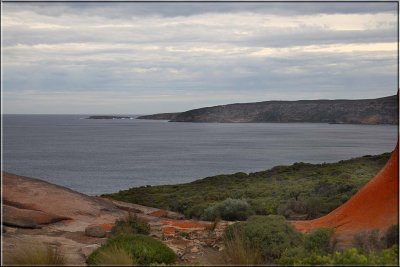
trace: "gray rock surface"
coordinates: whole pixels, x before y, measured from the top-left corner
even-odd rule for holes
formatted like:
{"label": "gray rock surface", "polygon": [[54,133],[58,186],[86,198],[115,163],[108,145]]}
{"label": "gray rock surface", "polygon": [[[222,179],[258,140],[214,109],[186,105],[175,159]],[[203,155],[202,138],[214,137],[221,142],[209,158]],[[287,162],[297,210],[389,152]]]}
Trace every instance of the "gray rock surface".
{"label": "gray rock surface", "polygon": [[90,237],[96,237],[101,238],[106,237],[106,232],[101,226],[97,225],[94,225],[86,227],[85,232],[86,235]]}

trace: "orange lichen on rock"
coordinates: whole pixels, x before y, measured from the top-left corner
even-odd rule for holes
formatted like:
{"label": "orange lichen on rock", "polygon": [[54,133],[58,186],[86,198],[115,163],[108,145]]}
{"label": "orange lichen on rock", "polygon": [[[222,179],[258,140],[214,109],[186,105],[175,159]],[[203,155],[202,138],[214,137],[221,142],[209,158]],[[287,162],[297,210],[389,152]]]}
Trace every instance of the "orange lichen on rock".
{"label": "orange lichen on rock", "polygon": [[156,217],[164,217],[168,215],[168,211],[161,209],[159,210],[158,210],[148,214],[148,215]]}
{"label": "orange lichen on rock", "polygon": [[103,229],[104,230],[107,232],[111,231],[114,225],[110,223],[105,223],[107,224],[102,224],[100,225]]}
{"label": "orange lichen on rock", "polygon": [[364,231],[374,229],[385,230],[390,226],[398,223],[398,218],[399,200],[398,196],[399,192],[399,151],[397,143],[396,149],[392,153],[391,157],[382,170],[355,195],[345,203],[330,213],[320,218],[308,221],[293,221],[292,223],[297,230],[304,232],[308,232],[314,229],[319,228],[327,227],[335,229],[335,235],[344,243],[349,243],[355,234]]}
{"label": "orange lichen on rock", "polygon": [[55,215],[56,214],[47,213],[42,211],[23,209],[7,205],[3,205],[3,224],[6,225],[18,227],[34,228],[41,227],[38,225],[44,224],[48,224],[53,223],[64,220],[68,220],[71,218]]}
{"label": "orange lichen on rock", "polygon": [[167,226],[163,228],[163,234],[169,236],[173,236],[175,235],[176,231],[175,227],[169,226]]}
{"label": "orange lichen on rock", "polygon": [[163,219],[160,221],[163,225],[167,225],[178,229],[198,230],[201,230],[206,228],[206,224],[201,223],[197,221],[187,220],[181,220],[167,219]]}

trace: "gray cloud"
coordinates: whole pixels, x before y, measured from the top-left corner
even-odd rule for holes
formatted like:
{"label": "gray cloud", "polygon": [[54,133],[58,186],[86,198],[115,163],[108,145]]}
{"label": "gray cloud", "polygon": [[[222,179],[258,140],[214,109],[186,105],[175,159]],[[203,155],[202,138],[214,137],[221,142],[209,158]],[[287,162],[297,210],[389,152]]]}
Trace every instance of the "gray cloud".
{"label": "gray cloud", "polygon": [[387,3],[154,3],[28,3],[4,3],[3,20],[3,75],[4,111],[11,113],[102,113],[143,113],[175,111],[218,104],[276,99],[356,98],[375,97],[395,94],[397,84],[397,4]]}
{"label": "gray cloud", "polygon": [[28,9],[33,11],[39,14],[54,17],[59,17],[68,14],[90,15],[94,13],[111,18],[117,18],[121,17],[158,15],[166,17],[189,16],[207,13],[238,13],[245,12],[280,15],[335,14],[361,14],[383,12],[396,12],[397,7],[397,3],[393,2],[364,2],[360,3],[350,2],[343,2],[339,3],[330,2],[326,3],[318,2],[301,2],[297,3],[289,2],[257,3],[251,2],[247,3],[243,2],[237,3],[230,2],[226,3],[159,3],[161,2],[145,3],[141,2],[111,3],[92,1],[95,3],[85,2],[80,2],[74,3],[72,1],[69,3],[20,3],[16,2],[12,3],[6,3],[7,7],[13,10],[19,10],[23,4]]}

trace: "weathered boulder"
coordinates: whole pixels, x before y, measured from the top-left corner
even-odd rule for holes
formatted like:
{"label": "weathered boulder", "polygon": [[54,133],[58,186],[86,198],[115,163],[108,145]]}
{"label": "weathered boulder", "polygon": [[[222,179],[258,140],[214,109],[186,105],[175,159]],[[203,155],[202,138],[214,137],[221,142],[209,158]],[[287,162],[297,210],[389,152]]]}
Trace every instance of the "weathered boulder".
{"label": "weathered boulder", "polygon": [[3,203],[14,207],[45,212],[48,214],[55,214],[61,217],[67,217],[76,220],[92,223],[93,220],[102,216],[104,217],[104,221],[112,221],[113,218],[123,216],[126,212],[119,209],[110,201],[106,201],[100,198],[91,197],[74,191],[70,189],[43,181],[38,179],[20,176],[5,172],[3,172],[3,188],[8,188],[3,193]]}
{"label": "weathered boulder", "polygon": [[106,232],[104,228],[100,225],[91,225],[87,227],[86,226],[85,233],[86,235],[92,237],[96,237],[101,238],[106,237]]}
{"label": "weathered boulder", "polygon": [[69,218],[48,213],[36,210],[22,209],[7,205],[3,205],[3,224],[5,225],[24,228],[36,228],[40,227],[40,224],[47,224],[69,219]]}

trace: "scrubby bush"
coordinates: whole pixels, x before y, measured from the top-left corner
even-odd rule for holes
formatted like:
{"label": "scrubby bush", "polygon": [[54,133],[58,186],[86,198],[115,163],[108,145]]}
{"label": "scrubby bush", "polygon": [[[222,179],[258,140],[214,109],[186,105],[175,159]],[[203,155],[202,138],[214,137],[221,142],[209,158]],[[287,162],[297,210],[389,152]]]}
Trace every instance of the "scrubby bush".
{"label": "scrubby bush", "polygon": [[277,214],[285,216],[288,219],[294,220],[301,219],[312,219],[317,218],[330,211],[340,205],[343,202],[340,202],[322,197],[308,196],[298,196],[297,199],[293,198],[289,199],[287,202],[280,205],[277,210]]}
{"label": "scrubby bush", "polygon": [[320,255],[314,252],[310,254],[293,250],[296,253],[288,253],[286,251],[279,261],[280,264],[285,265],[330,265],[337,266],[344,265],[346,266],[351,265],[355,266],[364,265],[387,266],[398,266],[398,246],[396,245],[391,248],[378,252],[364,253],[356,248],[351,248],[344,251],[338,251],[332,254]]}
{"label": "scrubby bush", "polygon": [[24,265],[30,266],[35,265],[66,265],[66,258],[65,256],[58,247],[54,247],[49,245],[45,245],[41,243],[28,243],[26,244],[20,244],[12,251],[3,254],[3,258],[4,264],[9,265],[15,265],[19,266]]}
{"label": "scrubby bush", "polygon": [[210,206],[209,205],[205,203],[201,203],[190,207],[186,210],[185,211],[184,215],[188,218],[197,218],[197,219],[201,218],[201,217],[206,209]]}
{"label": "scrubby bush", "polygon": [[331,256],[323,255],[319,255],[316,253],[312,253],[308,255],[308,256],[301,259],[295,260],[293,263],[293,265],[306,265],[310,266],[327,265],[333,265],[334,260],[333,260]]}
{"label": "scrubby bush", "polygon": [[353,239],[353,245],[360,250],[364,252],[371,253],[369,252],[381,250],[384,246],[383,241],[380,237],[379,230],[377,229],[371,229],[373,230],[364,231],[356,234]]}
{"label": "scrubby bush", "polygon": [[239,228],[233,228],[228,239],[225,235],[224,242],[225,248],[222,253],[223,264],[244,265],[255,265],[263,263],[263,257],[259,250],[255,248],[248,242],[247,242],[244,234]]}
{"label": "scrubby bush", "polygon": [[327,264],[333,262],[330,258],[325,256],[329,255],[329,253],[333,251],[333,240],[331,240],[331,236],[333,233],[333,229],[327,228],[319,228],[304,236],[303,242],[299,246],[290,248],[286,248],[283,252],[278,262],[279,264],[284,265],[292,265],[300,263],[304,264],[317,265],[322,265]]}
{"label": "scrubby bush", "polygon": [[103,266],[113,266],[111,265],[120,266],[132,266],[136,263],[132,255],[125,249],[123,247],[114,245],[100,251],[97,255],[92,261],[93,266],[94,265]]}
{"label": "scrubby bush", "polygon": [[392,225],[392,226],[388,228],[385,234],[384,240],[385,242],[386,248],[389,248],[393,246],[394,245],[399,244],[399,226],[397,223],[396,225]]}
{"label": "scrubby bush", "polygon": [[305,203],[301,200],[292,198],[285,203],[280,205],[277,210],[277,214],[284,216],[288,219],[296,219],[294,216],[301,214],[306,214],[307,212],[307,208]]}
{"label": "scrubby bush", "polygon": [[382,265],[380,266],[387,265],[398,265],[398,247],[391,249],[385,250],[380,253],[373,252],[368,254],[364,254],[355,248],[349,249],[343,252],[337,252],[333,255],[332,260],[333,258],[333,264],[338,265]]}
{"label": "scrubby bush", "polygon": [[282,265],[286,266],[290,265],[294,265],[297,260],[307,257],[308,253],[305,250],[303,246],[297,246],[299,247],[286,248],[281,255],[281,256],[278,261],[279,264]]}
{"label": "scrubby bush", "polygon": [[221,218],[225,220],[246,220],[250,216],[254,214],[254,211],[249,204],[245,200],[228,198],[223,201],[216,204],[206,209],[202,215],[202,219],[211,221],[217,218]]}
{"label": "scrubby bush", "polygon": [[140,265],[161,264],[173,264],[176,260],[176,256],[173,251],[161,242],[155,239],[148,236],[142,235],[134,235],[128,234],[126,235],[119,235],[109,238],[105,244],[95,251],[89,256],[88,261],[89,265],[97,265],[97,263],[101,257],[101,253],[104,253],[108,251],[116,248],[124,250],[130,256],[133,261]]}
{"label": "scrubby bush", "polygon": [[283,216],[270,215],[268,216],[252,216],[247,221],[234,224],[230,226],[226,229],[225,236],[228,240],[234,238],[233,232],[238,231],[242,232],[246,241],[255,249],[259,250],[263,256],[267,261],[273,261],[279,258],[285,249],[297,246],[302,243],[302,234],[298,232],[289,224],[288,224]]}
{"label": "scrubby bush", "polygon": [[115,221],[114,227],[110,230],[112,235],[125,234],[139,234],[148,235],[150,232],[150,226],[146,223],[138,221],[137,217],[130,215],[125,219]]}
{"label": "scrubby bush", "polygon": [[270,197],[268,198],[261,198],[247,199],[248,202],[251,206],[255,212],[256,215],[264,215],[277,214],[277,209],[279,205],[279,203],[274,197]]}
{"label": "scrubby bush", "polygon": [[310,197],[305,201],[306,211],[307,215],[308,213],[307,219],[313,219],[319,217],[323,214],[326,209],[326,201],[324,198],[320,197]]}
{"label": "scrubby bush", "polygon": [[[292,199],[302,201],[310,213],[293,210],[295,219],[301,219],[301,215],[307,214],[309,219],[321,216],[330,212],[339,206],[353,195],[381,169],[389,158],[390,154],[376,156],[352,159],[330,164],[318,164],[283,166],[275,167],[269,170],[245,174],[218,175],[183,184],[132,188],[107,196],[118,200],[180,212],[189,217],[200,218],[205,209],[228,198],[238,199],[245,198],[257,215],[277,214],[278,206],[287,203]],[[357,174],[355,170],[362,170]]]}
{"label": "scrubby bush", "polygon": [[330,228],[319,228],[304,236],[304,246],[305,250],[309,253],[315,253],[321,255],[325,255],[332,251],[331,235],[333,234],[334,230]]}

